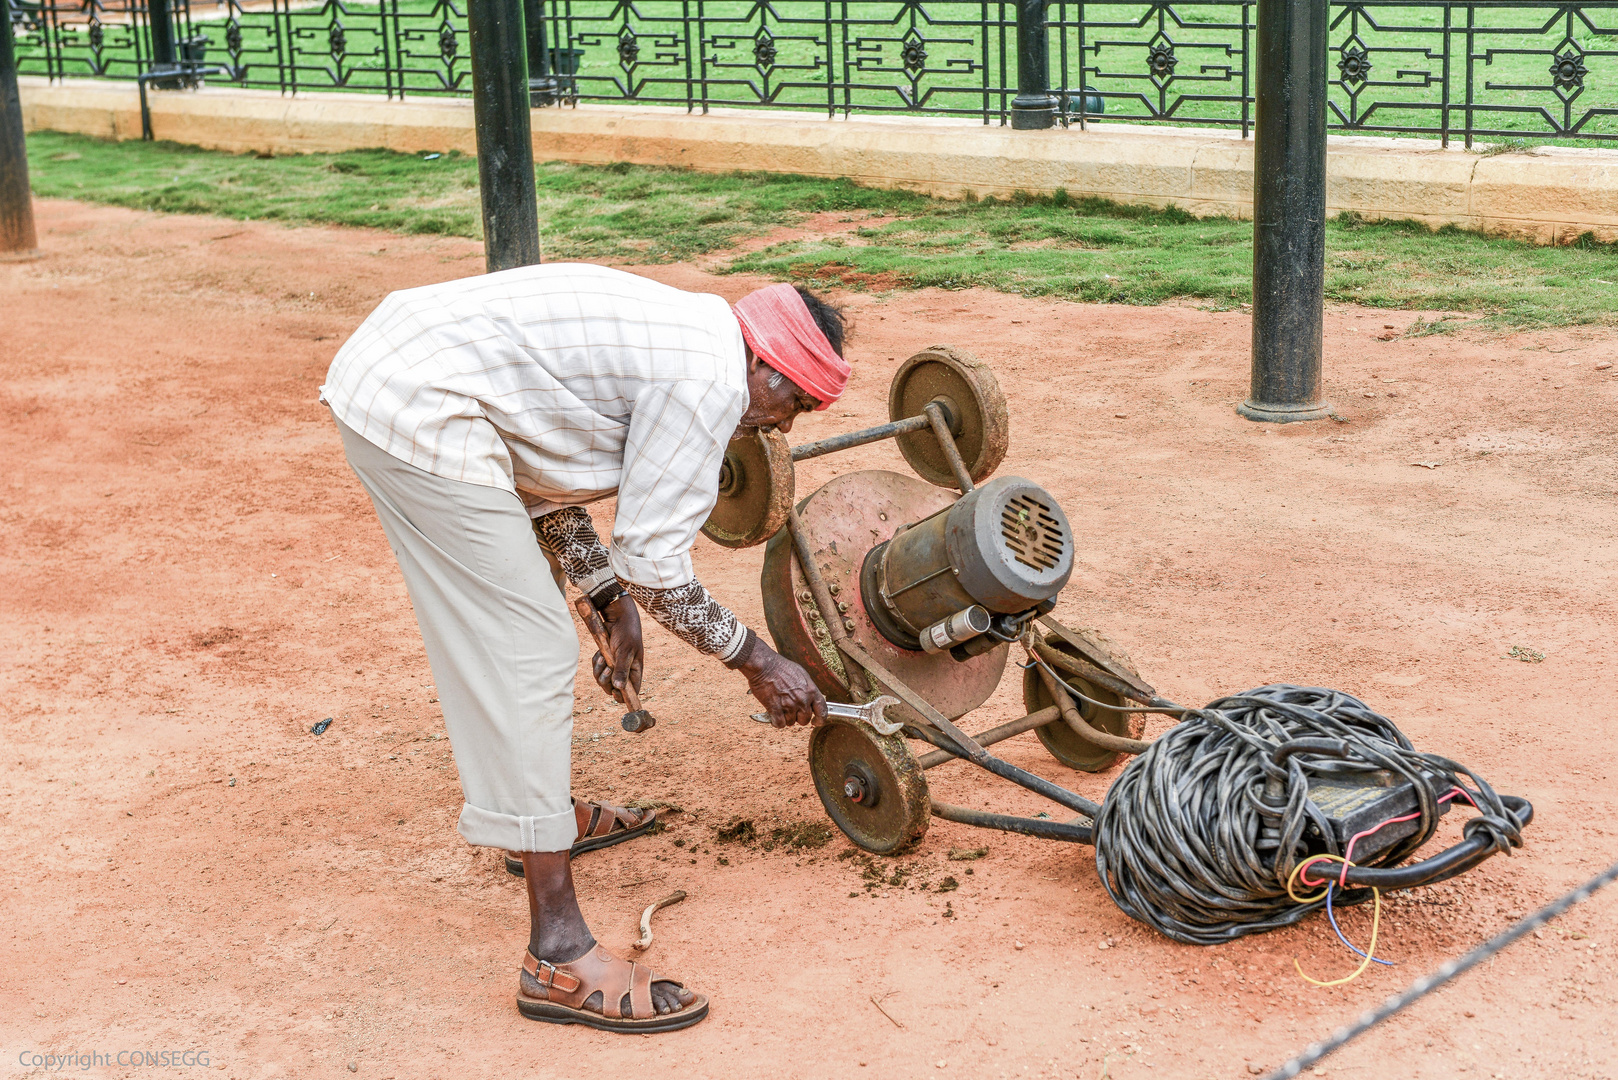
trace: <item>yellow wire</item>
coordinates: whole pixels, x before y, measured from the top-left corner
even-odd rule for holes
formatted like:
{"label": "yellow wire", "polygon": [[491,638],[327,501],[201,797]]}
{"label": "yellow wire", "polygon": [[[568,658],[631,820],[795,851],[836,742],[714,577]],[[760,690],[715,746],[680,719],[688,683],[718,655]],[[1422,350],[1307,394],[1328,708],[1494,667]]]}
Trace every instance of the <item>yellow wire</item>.
{"label": "yellow wire", "polygon": [[1328,861],[1344,862],[1343,858],[1333,855],[1324,854],[1310,857],[1297,865],[1289,876],[1287,884],[1287,890],[1289,897],[1299,904],[1311,903],[1322,898],[1326,895],[1326,890],[1323,886],[1321,892],[1311,897],[1299,897],[1295,891],[1295,887],[1300,877],[1304,871],[1319,862]]}
{"label": "yellow wire", "polygon": [[[1373,920],[1369,945],[1365,951],[1365,957],[1357,969],[1343,978],[1327,981],[1316,980],[1302,971],[1301,964],[1294,957],[1294,965],[1300,977],[1315,986],[1326,987],[1341,985],[1353,980],[1362,974],[1373,961],[1379,928],[1380,912],[1380,891],[1372,886],[1373,900]],[[1295,890],[1295,885],[1304,870],[1317,862],[1334,861],[1350,866],[1354,865],[1335,855],[1319,855],[1298,864],[1289,876],[1287,883],[1288,896],[1299,903],[1310,903],[1324,896],[1325,892],[1307,898],[1298,896]]]}

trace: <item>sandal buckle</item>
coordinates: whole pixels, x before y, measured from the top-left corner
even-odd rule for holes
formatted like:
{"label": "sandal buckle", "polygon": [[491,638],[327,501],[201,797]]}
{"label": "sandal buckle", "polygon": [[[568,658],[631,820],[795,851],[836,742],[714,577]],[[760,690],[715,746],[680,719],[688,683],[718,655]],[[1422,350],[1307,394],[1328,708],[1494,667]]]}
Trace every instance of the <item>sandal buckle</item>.
{"label": "sandal buckle", "polygon": [[[537,960],[537,968],[547,972],[546,976],[544,980],[544,985],[547,991],[553,988],[556,975],[558,969],[554,964],[546,960]],[[536,970],[536,980],[539,974]]]}

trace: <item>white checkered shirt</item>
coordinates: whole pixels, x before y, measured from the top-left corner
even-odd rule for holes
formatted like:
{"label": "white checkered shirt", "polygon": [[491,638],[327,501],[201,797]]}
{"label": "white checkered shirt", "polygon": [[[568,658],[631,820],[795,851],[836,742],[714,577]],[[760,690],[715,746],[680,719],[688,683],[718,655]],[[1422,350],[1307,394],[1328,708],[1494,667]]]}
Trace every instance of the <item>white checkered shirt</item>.
{"label": "white checkered shirt", "polygon": [[613,572],[627,582],[654,588],[674,588],[693,580],[689,550],[717,498],[718,474],[727,443],[748,403],[743,335],[728,303],[717,295],[688,293],[621,271],[584,264],[546,264],[400,291],[388,296],[338,351],[320,395],[344,424],[390,454],[437,476],[515,491],[533,514],[618,494],[610,555]]}

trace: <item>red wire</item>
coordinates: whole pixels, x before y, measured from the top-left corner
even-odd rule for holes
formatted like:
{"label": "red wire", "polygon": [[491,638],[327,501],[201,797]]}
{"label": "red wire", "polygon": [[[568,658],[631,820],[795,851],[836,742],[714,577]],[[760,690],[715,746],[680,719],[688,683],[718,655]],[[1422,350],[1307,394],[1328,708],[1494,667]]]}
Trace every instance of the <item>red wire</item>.
{"label": "red wire", "polygon": [[[1371,835],[1392,824],[1412,820],[1421,816],[1419,811],[1410,814],[1389,819],[1352,837],[1346,846],[1343,858],[1343,869],[1338,883],[1339,887],[1347,887],[1346,877],[1354,847],[1358,841]],[[1438,800],[1440,804],[1461,796],[1476,809],[1476,804],[1462,788],[1456,787]],[[1308,875],[1308,862],[1316,861],[1312,859],[1305,863],[1305,869],[1300,872],[1299,879],[1307,887],[1319,887],[1327,883],[1323,880],[1311,880]]]}

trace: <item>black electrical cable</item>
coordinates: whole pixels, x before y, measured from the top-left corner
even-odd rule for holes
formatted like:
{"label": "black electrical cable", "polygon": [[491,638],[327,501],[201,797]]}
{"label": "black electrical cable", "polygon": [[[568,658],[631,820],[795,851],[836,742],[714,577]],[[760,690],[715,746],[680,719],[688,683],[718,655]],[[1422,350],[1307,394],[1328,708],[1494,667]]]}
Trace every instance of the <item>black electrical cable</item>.
{"label": "black electrical cable", "polygon": [[[1519,799],[1508,803],[1469,768],[1438,755],[1417,751],[1395,725],[1354,697],[1331,689],[1273,685],[1218,700],[1193,711],[1128,764],[1110,790],[1095,822],[1096,868],[1104,885],[1121,910],[1176,940],[1192,944],[1213,944],[1295,923],[1322,906],[1325,899],[1300,904],[1287,894],[1288,877],[1311,850],[1342,856],[1330,825],[1309,798],[1310,778],[1374,784],[1378,772],[1412,784],[1420,813],[1415,831],[1365,862],[1366,867],[1395,867],[1429,840],[1438,826],[1441,796],[1460,786],[1479,811],[1462,830],[1477,858],[1521,845],[1521,830],[1532,810]],[[1335,905],[1369,900],[1370,888],[1351,888],[1334,897]]]}
{"label": "black electrical cable", "polygon": [[1159,705],[1139,706],[1123,706],[1104,702],[1088,696],[1077,690],[1045,661],[1036,655],[1030,653],[1030,661],[1017,665],[1025,670],[1035,666],[1042,668],[1070,695],[1076,699],[1102,709],[1117,713],[1145,713],[1181,716],[1194,712],[1195,710],[1166,701]]}
{"label": "black electrical cable", "polygon": [[[1348,884],[1385,889],[1398,889],[1438,883],[1465,872],[1493,855],[1497,849],[1491,837],[1484,834],[1474,834],[1461,844],[1418,863],[1392,869],[1353,866],[1342,872]],[[1159,698],[1160,704],[1143,707],[1127,707],[1110,704],[1085,695],[1063,679],[1048,663],[1031,654],[1031,660],[1018,666],[1025,668],[1042,667],[1068,693],[1078,700],[1100,708],[1119,713],[1156,713],[1181,717],[1196,711]],[[1521,829],[1531,823],[1534,809],[1526,799],[1501,794],[1500,800]]]}

